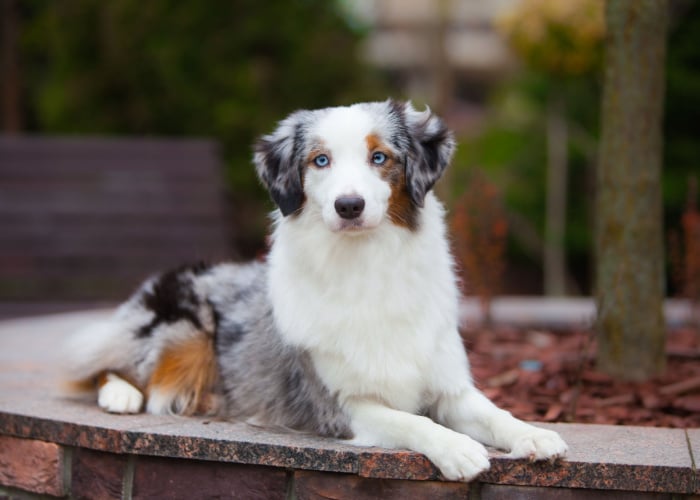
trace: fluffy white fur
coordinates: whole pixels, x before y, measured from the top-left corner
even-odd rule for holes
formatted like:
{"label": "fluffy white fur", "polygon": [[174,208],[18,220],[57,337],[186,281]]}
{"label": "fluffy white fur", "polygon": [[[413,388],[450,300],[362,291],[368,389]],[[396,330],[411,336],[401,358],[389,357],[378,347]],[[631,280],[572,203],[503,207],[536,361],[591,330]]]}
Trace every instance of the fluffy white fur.
{"label": "fluffy white fur", "polygon": [[[376,131],[378,125],[359,109],[337,108],[320,120],[313,132],[332,154],[330,168],[307,171],[305,181],[306,205],[295,218],[277,218],[269,264],[269,292],[276,322],[284,340],[308,350],[322,380],[350,414],[355,443],[395,448],[406,447],[426,454],[450,480],[468,480],[489,467],[486,451],[479,442],[509,450],[513,456],[539,459],[564,455],[566,446],[556,433],[528,425],[499,409],[473,387],[466,355],[457,329],[458,290],[443,220],[445,211],[431,192],[426,195],[418,229],[414,231],[395,225],[385,216],[391,190],[367,161],[365,138]],[[334,200],[344,195],[359,195],[367,201],[362,225],[343,231],[344,220],[333,209]],[[426,411],[434,420],[416,414]]]}
{"label": "fluffy white fur", "polygon": [[98,405],[107,412],[114,413],[138,413],[141,409],[143,402],[143,395],[139,390],[123,379],[112,373],[108,373],[104,384],[98,389]]}

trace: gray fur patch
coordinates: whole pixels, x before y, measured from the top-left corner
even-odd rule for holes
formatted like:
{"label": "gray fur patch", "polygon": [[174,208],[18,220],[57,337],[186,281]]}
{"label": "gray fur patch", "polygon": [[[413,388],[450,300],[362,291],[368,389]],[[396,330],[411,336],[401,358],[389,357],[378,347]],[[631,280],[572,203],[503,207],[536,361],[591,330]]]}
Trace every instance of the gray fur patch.
{"label": "gray fur patch", "polygon": [[285,216],[290,215],[301,209],[305,199],[303,188],[303,177],[304,173],[303,150],[306,143],[306,129],[312,118],[314,112],[306,111],[297,111],[281,122],[272,134],[261,137],[255,145],[254,150],[254,161],[258,175],[274,202]]}
{"label": "gray fur patch", "polygon": [[265,291],[266,269],[263,264],[252,264],[245,269],[258,275],[246,290],[245,298],[237,297],[239,290],[226,282],[222,283],[218,293],[213,293],[210,300],[222,318],[217,337],[218,355],[228,415],[237,419],[253,419],[266,425],[287,427],[333,437],[350,437],[349,420],[341,410],[335,397],[330,394],[315,372],[308,354],[297,348],[285,344],[277,332],[272,319],[272,310]]}
{"label": "gray fur patch", "polygon": [[451,160],[456,144],[452,134],[441,119],[427,109],[422,112],[415,111],[408,103],[404,109],[406,121],[411,139],[411,145],[406,164],[406,175],[409,192],[413,201],[419,206],[423,206],[425,196],[441,176]]}
{"label": "gray fur patch", "polygon": [[[128,375],[142,385],[146,385],[161,353],[167,347],[193,335],[215,334],[220,386],[212,389],[224,396],[225,406],[222,416],[238,420],[253,420],[260,423],[341,438],[352,437],[348,418],[320,380],[307,353],[284,343],[275,328],[266,291],[266,265],[258,262],[246,265],[223,264],[194,272],[189,268],[182,268],[147,281],[120,310],[120,317],[141,318],[139,323],[130,322],[128,336],[137,344],[138,356],[108,368]],[[167,294],[159,299],[166,302],[152,311],[154,291],[159,283],[167,285]],[[161,321],[156,321],[157,314],[164,311],[171,314]],[[201,324],[216,330],[210,333]],[[181,318],[179,311],[187,311]],[[148,335],[141,334],[147,328]]]}

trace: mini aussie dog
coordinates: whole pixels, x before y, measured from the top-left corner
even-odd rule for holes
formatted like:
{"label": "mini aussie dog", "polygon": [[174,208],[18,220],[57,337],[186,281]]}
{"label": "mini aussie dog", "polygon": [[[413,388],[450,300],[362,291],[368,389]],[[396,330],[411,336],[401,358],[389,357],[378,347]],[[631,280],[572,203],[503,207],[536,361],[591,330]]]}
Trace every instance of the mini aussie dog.
{"label": "mini aussie dog", "polygon": [[524,423],[490,402],[473,384],[466,355],[458,330],[458,287],[443,220],[445,211],[430,190],[451,159],[455,144],[452,135],[431,111],[416,111],[411,104],[388,101],[293,113],[256,144],[254,158],[257,172],[278,208],[274,213],[272,247],[266,263],[184,267],[149,280],[105,322],[78,332],[69,345],[73,380],[98,384],[98,406],[114,414],[139,412],[185,414],[212,411],[231,419],[349,439],[354,444],[416,450],[426,455],[449,480],[470,480],[490,466],[484,444],[506,450],[514,457],[549,460],[564,455],[568,448],[557,433]]}

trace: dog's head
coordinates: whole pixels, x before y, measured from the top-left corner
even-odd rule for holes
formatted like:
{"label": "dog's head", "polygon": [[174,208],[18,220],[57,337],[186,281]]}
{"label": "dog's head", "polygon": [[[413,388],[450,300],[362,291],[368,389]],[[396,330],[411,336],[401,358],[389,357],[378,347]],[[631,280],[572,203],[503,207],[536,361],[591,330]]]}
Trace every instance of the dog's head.
{"label": "dog's head", "polygon": [[427,109],[419,112],[410,104],[389,100],[384,102],[362,103],[347,107],[328,108],[314,111],[298,111],[281,121],[274,132],[261,138],[256,144],[254,159],[258,174],[284,216],[293,216],[307,210],[317,210],[329,230],[354,232],[375,228],[385,221],[411,229],[417,228],[419,211],[427,194],[449,163],[455,146],[452,135],[441,120]]}

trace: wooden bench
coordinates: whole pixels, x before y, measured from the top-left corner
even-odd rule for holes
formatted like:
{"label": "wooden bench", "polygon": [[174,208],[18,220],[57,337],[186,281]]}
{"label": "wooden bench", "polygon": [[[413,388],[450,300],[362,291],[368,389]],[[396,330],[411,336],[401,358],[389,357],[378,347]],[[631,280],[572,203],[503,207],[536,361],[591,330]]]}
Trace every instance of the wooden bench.
{"label": "wooden bench", "polygon": [[51,138],[0,136],[0,301],[86,301],[122,299],[143,279],[154,272],[191,261],[223,259],[230,254],[229,222],[225,205],[223,174],[215,143],[205,140],[82,138]]}

